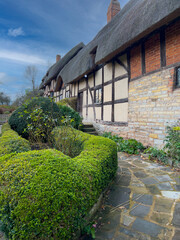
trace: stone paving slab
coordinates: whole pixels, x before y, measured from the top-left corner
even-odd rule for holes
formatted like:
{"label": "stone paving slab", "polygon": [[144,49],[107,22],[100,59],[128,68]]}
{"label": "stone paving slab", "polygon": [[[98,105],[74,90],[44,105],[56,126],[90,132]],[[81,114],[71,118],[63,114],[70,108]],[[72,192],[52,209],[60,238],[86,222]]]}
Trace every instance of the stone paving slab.
{"label": "stone paving slab", "polygon": [[96,240],[104,240],[108,239],[117,240],[136,240],[180,240],[180,173],[174,172],[171,168],[157,164],[148,160],[145,160],[139,156],[130,155],[123,153],[118,153],[118,162],[119,166],[115,180],[112,184],[104,200],[103,207],[97,214],[95,220],[97,223]]}
{"label": "stone paving slab", "polygon": [[132,227],[134,229],[138,231],[139,232],[144,233],[153,237],[158,237],[158,236],[161,232],[163,228],[160,226],[151,222],[138,218],[137,218],[134,223]]}
{"label": "stone paving slab", "polygon": [[146,194],[142,195],[136,194],[134,192],[133,196],[133,200],[140,203],[147,205],[152,205],[153,200],[153,196],[152,195],[148,195]]}
{"label": "stone paving slab", "polygon": [[143,218],[148,215],[149,211],[150,211],[150,207],[148,206],[141,205],[135,204],[132,206],[131,212],[130,210],[130,215],[133,216],[141,217]]}

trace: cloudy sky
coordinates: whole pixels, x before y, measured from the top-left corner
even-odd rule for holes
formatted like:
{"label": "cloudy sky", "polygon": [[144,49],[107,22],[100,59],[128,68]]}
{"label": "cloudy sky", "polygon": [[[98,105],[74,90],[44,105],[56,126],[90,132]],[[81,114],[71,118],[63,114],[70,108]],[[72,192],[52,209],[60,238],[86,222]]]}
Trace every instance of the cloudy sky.
{"label": "cloudy sky", "polygon": [[[110,0],[0,0],[0,92],[2,91],[9,95],[13,100],[17,94],[21,94],[26,89],[28,89],[29,84],[24,75],[25,70],[28,65],[35,65],[38,69],[37,83],[39,84],[49,65],[54,63],[56,54],[64,55],[73,47],[77,44],[82,41],[86,44],[93,39],[98,32],[106,23],[106,14]],[[120,0],[121,6],[122,7],[129,1],[127,0]]]}

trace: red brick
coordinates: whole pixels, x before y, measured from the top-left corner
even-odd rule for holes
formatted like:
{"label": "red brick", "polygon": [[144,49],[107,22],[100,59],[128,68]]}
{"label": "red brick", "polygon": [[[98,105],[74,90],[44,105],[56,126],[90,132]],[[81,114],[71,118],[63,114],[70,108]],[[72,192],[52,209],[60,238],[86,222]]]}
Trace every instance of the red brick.
{"label": "red brick", "polygon": [[130,58],[131,72],[131,78],[134,78],[140,76],[142,74],[141,61],[141,46],[139,45],[137,46],[132,49],[131,50]]}
{"label": "red brick", "polygon": [[147,73],[155,70],[160,68],[161,65],[160,60],[160,36],[161,35],[157,34],[149,38],[145,43],[145,57],[146,71]]}
{"label": "red brick", "polygon": [[170,65],[175,63],[180,62],[180,20],[175,23],[169,26],[166,30],[166,59],[167,65]]}

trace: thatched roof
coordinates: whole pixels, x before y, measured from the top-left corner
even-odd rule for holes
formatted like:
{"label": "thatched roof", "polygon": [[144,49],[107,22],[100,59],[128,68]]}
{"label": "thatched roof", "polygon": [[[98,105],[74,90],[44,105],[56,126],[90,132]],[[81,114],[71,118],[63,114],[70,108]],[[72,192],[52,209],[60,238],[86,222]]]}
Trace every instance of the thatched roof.
{"label": "thatched roof", "polygon": [[63,80],[65,84],[69,83],[75,80],[79,79],[84,75],[90,72],[94,66],[92,65],[90,52],[97,46],[96,56],[95,61],[96,65],[104,62],[109,60],[119,52],[123,51],[133,43],[151,32],[161,26],[170,21],[174,19],[180,15],[180,0],[130,0],[120,12],[106,25],[88,45],[84,48],[63,68],[59,74]]}
{"label": "thatched roof", "polygon": [[56,63],[50,67],[45,76],[43,77],[42,82],[39,88],[40,89],[47,85],[52,81],[50,80],[56,79],[56,78],[59,73],[68,62],[74,57],[75,57],[78,52],[85,46],[84,43],[81,42],[72,49],[61,59]]}
{"label": "thatched roof", "polygon": [[[64,62],[60,67],[54,66],[52,69],[53,74],[50,74],[51,78],[49,77],[44,80],[45,84],[50,81],[53,77],[58,75],[58,79],[62,79],[65,85],[81,78],[86,74],[90,73],[97,65],[107,61],[130,46],[135,42],[139,40],[154,30],[162,26],[172,20],[180,16],[180,0],[130,0],[120,12],[103,28],[89,44],[84,47],[69,61]],[[96,49],[95,66],[93,63],[91,54],[94,49]]]}

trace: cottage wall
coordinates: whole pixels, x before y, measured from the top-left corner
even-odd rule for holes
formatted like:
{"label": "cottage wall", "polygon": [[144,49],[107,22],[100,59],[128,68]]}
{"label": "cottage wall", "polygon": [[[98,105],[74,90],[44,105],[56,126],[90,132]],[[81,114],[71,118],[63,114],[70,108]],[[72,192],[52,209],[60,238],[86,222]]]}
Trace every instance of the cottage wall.
{"label": "cottage wall", "polygon": [[69,85],[62,87],[61,91],[55,94],[56,101],[66,97],[78,97],[79,100],[78,109],[86,122],[92,122],[99,132],[109,131],[126,138],[134,138],[146,145],[153,145],[159,147],[163,147],[163,140],[165,136],[166,126],[174,124],[180,117],[180,88],[175,86],[176,78],[176,68],[180,66],[180,20],[178,19],[172,23],[159,29],[137,42],[122,53],[120,53],[110,61],[102,64],[95,70],[80,80]]}
{"label": "cottage wall", "polygon": [[[180,22],[179,20],[166,27],[157,31],[133,46],[130,51],[130,79],[129,86],[128,109],[128,126],[104,125],[97,123],[94,124],[99,132],[109,131],[126,138],[134,138],[146,145],[151,145],[159,147],[162,147],[167,125],[173,125],[180,117],[180,88],[175,86],[176,80],[176,76],[175,72],[177,67],[180,66]],[[124,93],[118,91],[119,85],[115,90],[115,96],[117,90],[122,97]],[[120,120],[120,115],[116,114],[115,121]],[[118,105],[116,112],[121,108]]]}

